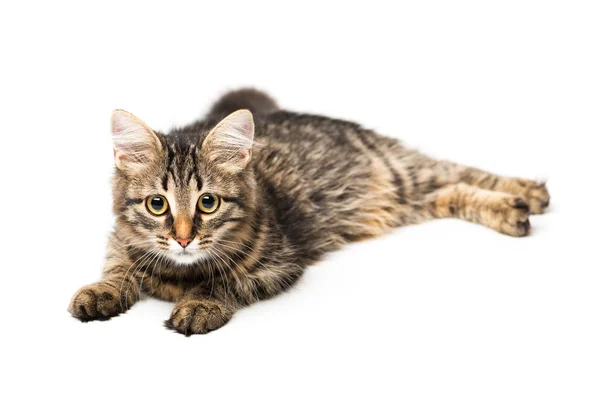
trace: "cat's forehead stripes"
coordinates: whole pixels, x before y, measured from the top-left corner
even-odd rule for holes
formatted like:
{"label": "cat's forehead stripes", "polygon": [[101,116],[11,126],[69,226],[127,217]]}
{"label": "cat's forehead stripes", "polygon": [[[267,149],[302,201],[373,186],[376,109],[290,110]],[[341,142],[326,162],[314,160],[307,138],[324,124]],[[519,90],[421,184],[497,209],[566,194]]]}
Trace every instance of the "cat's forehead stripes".
{"label": "cat's forehead stripes", "polygon": [[193,216],[196,210],[196,203],[203,185],[202,177],[199,172],[197,149],[196,145],[184,142],[183,142],[177,134],[172,136],[177,142],[166,143],[166,155],[162,179],[156,182],[156,187],[161,188],[171,207],[171,211],[176,221],[180,215],[189,216]]}
{"label": "cat's forehead stripes", "polygon": [[[202,187],[202,182],[200,174],[198,172],[198,154],[196,145],[181,142],[166,143],[167,156],[166,157],[166,167],[162,179],[162,188],[167,191],[169,187],[184,188],[191,187],[193,180],[195,186],[199,191]],[[174,139],[178,139],[177,135],[173,135]]]}

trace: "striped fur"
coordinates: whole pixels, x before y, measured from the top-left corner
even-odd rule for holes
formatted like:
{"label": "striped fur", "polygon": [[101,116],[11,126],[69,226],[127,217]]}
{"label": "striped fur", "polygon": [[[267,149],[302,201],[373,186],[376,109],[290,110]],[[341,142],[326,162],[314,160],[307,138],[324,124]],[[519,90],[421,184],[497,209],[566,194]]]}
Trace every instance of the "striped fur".
{"label": "striped fur", "polygon": [[[270,97],[251,90],[242,90],[227,95],[217,103],[206,119],[166,134],[142,131],[146,126],[135,118],[132,134],[151,137],[149,142],[137,140],[145,148],[156,140],[151,159],[135,159],[135,171],[118,163],[113,182],[115,229],[110,239],[103,280],[78,290],[71,302],[70,312],[81,321],[110,318],[127,310],[144,294],[175,302],[175,308],[165,326],[186,335],[210,332],[226,324],[238,309],[283,292],[296,282],[306,267],[348,242],[378,236],[393,228],[434,218],[455,217],[478,223],[512,236],[526,236],[530,230],[529,215],[543,212],[550,202],[546,186],[529,180],[501,177],[480,170],[430,158],[414,150],[405,148],[401,143],[349,122],[318,116],[279,111]],[[190,236],[198,257],[190,263],[175,260],[170,253],[181,230]],[[220,208],[214,214],[204,215],[194,203],[206,191],[222,198]],[[156,194],[164,195],[169,201],[169,210],[163,216],[154,216],[145,208],[146,197]],[[236,122],[218,122],[229,113],[227,106],[256,110],[252,132],[249,113],[235,113]],[[236,157],[231,164],[216,150],[210,147],[216,145]],[[212,141],[208,135],[217,132],[225,127],[224,136]]]}

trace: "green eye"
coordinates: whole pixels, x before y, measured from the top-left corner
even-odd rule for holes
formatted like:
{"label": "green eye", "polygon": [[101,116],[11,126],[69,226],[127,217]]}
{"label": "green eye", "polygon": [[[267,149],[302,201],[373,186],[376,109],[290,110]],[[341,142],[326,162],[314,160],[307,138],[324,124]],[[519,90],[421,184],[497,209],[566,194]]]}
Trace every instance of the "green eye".
{"label": "green eye", "polygon": [[213,213],[218,209],[220,203],[220,199],[214,194],[206,193],[201,196],[198,201],[198,206],[200,210],[204,213],[208,214]]}
{"label": "green eye", "polygon": [[146,205],[148,210],[153,214],[158,216],[163,214],[167,211],[168,207],[168,203],[165,197],[157,195],[147,197]]}

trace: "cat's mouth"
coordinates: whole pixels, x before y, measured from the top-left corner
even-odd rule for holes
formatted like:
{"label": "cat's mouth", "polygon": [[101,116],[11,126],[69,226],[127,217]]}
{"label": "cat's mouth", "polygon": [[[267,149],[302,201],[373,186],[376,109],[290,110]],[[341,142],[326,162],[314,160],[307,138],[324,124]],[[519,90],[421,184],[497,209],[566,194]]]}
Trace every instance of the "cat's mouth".
{"label": "cat's mouth", "polygon": [[184,248],[178,245],[172,244],[169,254],[169,257],[175,262],[179,264],[188,265],[196,263],[208,256],[208,251],[213,242],[213,239],[205,237],[194,241]]}
{"label": "cat's mouth", "polygon": [[170,253],[169,256],[175,263],[182,265],[191,265],[201,261],[201,260],[207,256],[204,250],[190,252],[186,250],[183,250],[178,252]]}

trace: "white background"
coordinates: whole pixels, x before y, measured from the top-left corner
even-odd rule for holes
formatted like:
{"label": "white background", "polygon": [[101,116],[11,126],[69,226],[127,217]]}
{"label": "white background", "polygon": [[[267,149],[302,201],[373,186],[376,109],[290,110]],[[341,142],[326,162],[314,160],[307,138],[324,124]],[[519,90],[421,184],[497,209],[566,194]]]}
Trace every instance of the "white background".
{"label": "white background", "polygon": [[[3,2],[0,8],[0,161],[2,178],[0,403],[5,404],[218,404],[596,405],[600,404],[600,267],[597,260],[599,219],[600,35],[597,2],[520,1],[398,2],[393,6],[371,1],[358,5],[297,2],[177,5],[173,3],[77,2]],[[227,327],[205,336],[186,338],[161,327],[173,305],[148,299],[113,321],[81,324],[66,313],[70,297],[81,285],[93,282],[100,276],[106,240],[112,221],[109,180],[113,165],[108,120],[113,108],[127,109],[161,131],[197,119],[223,91],[250,84],[268,91],[286,108],[355,120],[436,156],[510,175],[547,178],[553,201],[549,214],[532,218],[533,236],[519,240],[458,220],[445,220],[397,230],[386,237],[346,247],[312,268],[291,292],[239,312]]]}

